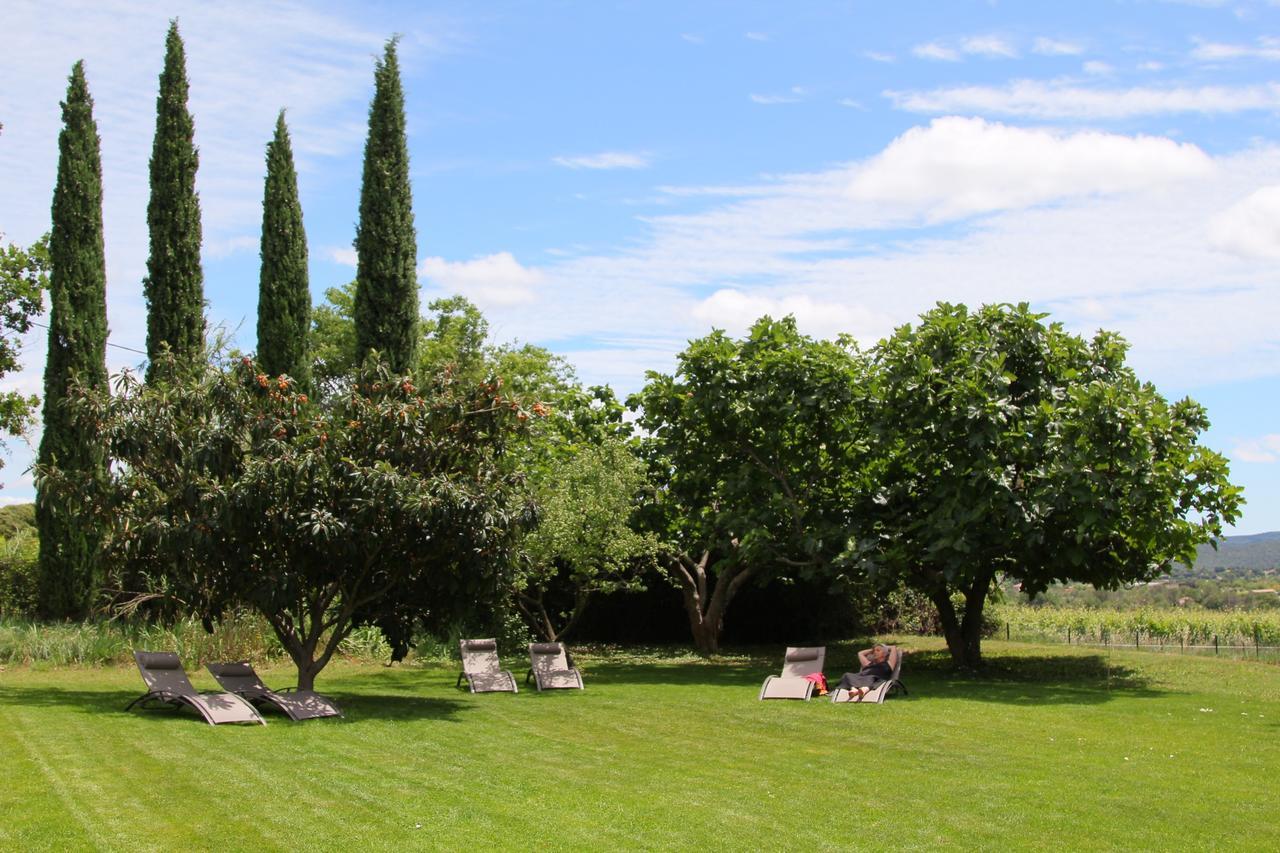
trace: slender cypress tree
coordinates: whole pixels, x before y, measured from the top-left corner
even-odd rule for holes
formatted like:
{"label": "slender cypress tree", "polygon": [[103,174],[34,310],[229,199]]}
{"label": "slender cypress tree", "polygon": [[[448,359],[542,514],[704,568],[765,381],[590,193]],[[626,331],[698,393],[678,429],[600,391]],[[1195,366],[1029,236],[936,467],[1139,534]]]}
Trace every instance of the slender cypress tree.
{"label": "slender cypress tree", "polygon": [[416,236],[413,219],[403,94],[396,51],[397,41],[393,38],[386,43],[385,54],[375,67],[375,93],[370,107],[368,135],[365,149],[359,220],[354,246],[357,252],[357,284],[354,308],[357,362],[362,362],[370,350],[377,350],[396,372],[407,372],[413,364],[418,332],[418,292],[416,269]]}
{"label": "slender cypress tree", "polygon": [[257,329],[257,356],[262,370],[272,375],[287,374],[305,386],[309,384],[308,343],[311,306],[308,278],[307,247],[290,138],[282,109],[278,117],[274,137],[267,147],[267,169],[264,188],[260,278]]}
{"label": "slender cypress tree", "polygon": [[201,239],[201,217],[195,183],[198,161],[192,118],[187,109],[188,91],[184,47],[175,21],[171,22],[167,35],[164,67],[160,76],[156,126],[150,168],[151,195],[148,207],[150,253],[144,291],[148,306],[147,352],[149,361],[146,379],[156,378],[164,363],[161,357],[167,348],[173,354],[175,367],[181,372],[189,371],[202,362],[204,354],[203,279],[200,255]]}
{"label": "slender cypress tree", "polygon": [[[74,64],[62,110],[64,126],[59,138],[59,159],[52,208],[52,226],[49,245],[51,272],[49,283],[51,306],[44,384],[43,432],[37,461],[42,465],[55,464],[64,471],[104,472],[105,460],[97,435],[73,423],[63,403],[73,378],[89,389],[107,388],[105,353],[107,330],[105,295],[106,278],[103,233],[100,143],[82,61]],[[39,608],[48,618],[81,618],[86,615],[97,584],[95,568],[98,537],[80,513],[41,490],[37,492],[36,519],[40,541]]]}

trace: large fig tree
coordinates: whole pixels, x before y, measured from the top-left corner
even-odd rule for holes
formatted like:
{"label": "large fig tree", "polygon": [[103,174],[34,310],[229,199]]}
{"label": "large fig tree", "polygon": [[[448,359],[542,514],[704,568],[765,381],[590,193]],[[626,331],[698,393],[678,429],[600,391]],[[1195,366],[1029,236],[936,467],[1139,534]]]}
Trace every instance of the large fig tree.
{"label": "large fig tree", "polygon": [[1198,443],[1208,423],[1204,408],[1189,399],[1170,403],[1124,363],[1127,346],[1116,334],[1100,332],[1088,342],[1022,305],[991,305],[970,313],[964,306],[940,304],[914,325],[903,326],[874,349],[875,390],[866,409],[875,482],[854,522],[863,532],[859,544],[873,575],[886,584],[904,583],[928,596],[936,606],[953,661],[969,667],[980,665],[983,607],[1000,574],[1017,579],[1032,594],[1056,582],[1082,582],[1106,588],[1155,578],[1177,561],[1190,562],[1199,543],[1214,542],[1238,515],[1241,491],[1229,483],[1226,459]]}
{"label": "large fig tree", "polygon": [[681,591],[695,644],[703,654],[716,653],[729,604],[744,585],[777,578],[818,577],[831,571],[848,544],[847,494],[862,493],[860,403],[864,361],[850,340],[818,341],[800,334],[792,317],[778,321],[762,318],[741,341],[718,331],[689,343],[673,376],[650,372],[645,388],[628,401],[647,435],[643,442],[656,491],[646,517],[665,546],[667,575]]}

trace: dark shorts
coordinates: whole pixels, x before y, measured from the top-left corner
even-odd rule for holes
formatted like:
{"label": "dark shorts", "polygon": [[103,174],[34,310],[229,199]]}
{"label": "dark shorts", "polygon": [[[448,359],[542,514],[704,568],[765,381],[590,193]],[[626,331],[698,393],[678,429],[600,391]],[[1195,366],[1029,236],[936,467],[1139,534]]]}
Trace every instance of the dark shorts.
{"label": "dark shorts", "polygon": [[857,673],[845,673],[838,685],[839,688],[847,689],[857,687],[862,687],[873,688],[887,680],[881,677],[873,675],[864,675]]}

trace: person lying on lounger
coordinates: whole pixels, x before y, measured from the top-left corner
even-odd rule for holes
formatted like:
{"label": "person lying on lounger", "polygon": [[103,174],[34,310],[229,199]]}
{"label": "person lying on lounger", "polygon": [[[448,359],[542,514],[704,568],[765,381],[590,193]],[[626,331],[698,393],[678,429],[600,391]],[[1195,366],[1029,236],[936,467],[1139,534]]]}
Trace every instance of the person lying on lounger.
{"label": "person lying on lounger", "polygon": [[889,662],[889,650],[886,645],[877,643],[872,648],[860,651],[858,657],[862,668],[856,673],[846,672],[837,686],[848,691],[847,701],[860,702],[867,693],[892,676],[892,668]]}

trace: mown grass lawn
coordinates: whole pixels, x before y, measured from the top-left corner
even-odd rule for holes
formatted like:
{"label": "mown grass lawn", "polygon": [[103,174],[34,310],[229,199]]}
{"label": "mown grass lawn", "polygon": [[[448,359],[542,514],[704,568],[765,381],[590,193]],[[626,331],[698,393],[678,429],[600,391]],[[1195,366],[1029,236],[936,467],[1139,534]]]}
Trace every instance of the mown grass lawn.
{"label": "mown grass lawn", "polygon": [[[0,849],[303,849],[348,848],[687,849],[966,848],[1069,849],[1280,849],[1280,806],[1273,793],[1280,765],[1280,666],[1247,662],[989,643],[991,671],[978,677],[953,674],[934,640],[911,639],[903,676],[912,694],[878,706],[756,701],[760,681],[780,666],[780,650],[766,649],[709,662],[670,652],[579,652],[587,691],[475,696],[453,688],[456,667],[445,663],[410,666],[333,664],[317,686],[343,703],[347,717],[296,724],[272,714],[266,727],[208,727],[192,713],[122,711],[143,689],[134,669],[8,669],[0,674]],[[827,673],[834,678],[853,660],[853,646],[829,647]],[[267,683],[289,684],[289,669],[267,670]],[[201,673],[196,686],[212,689],[212,679]]]}

